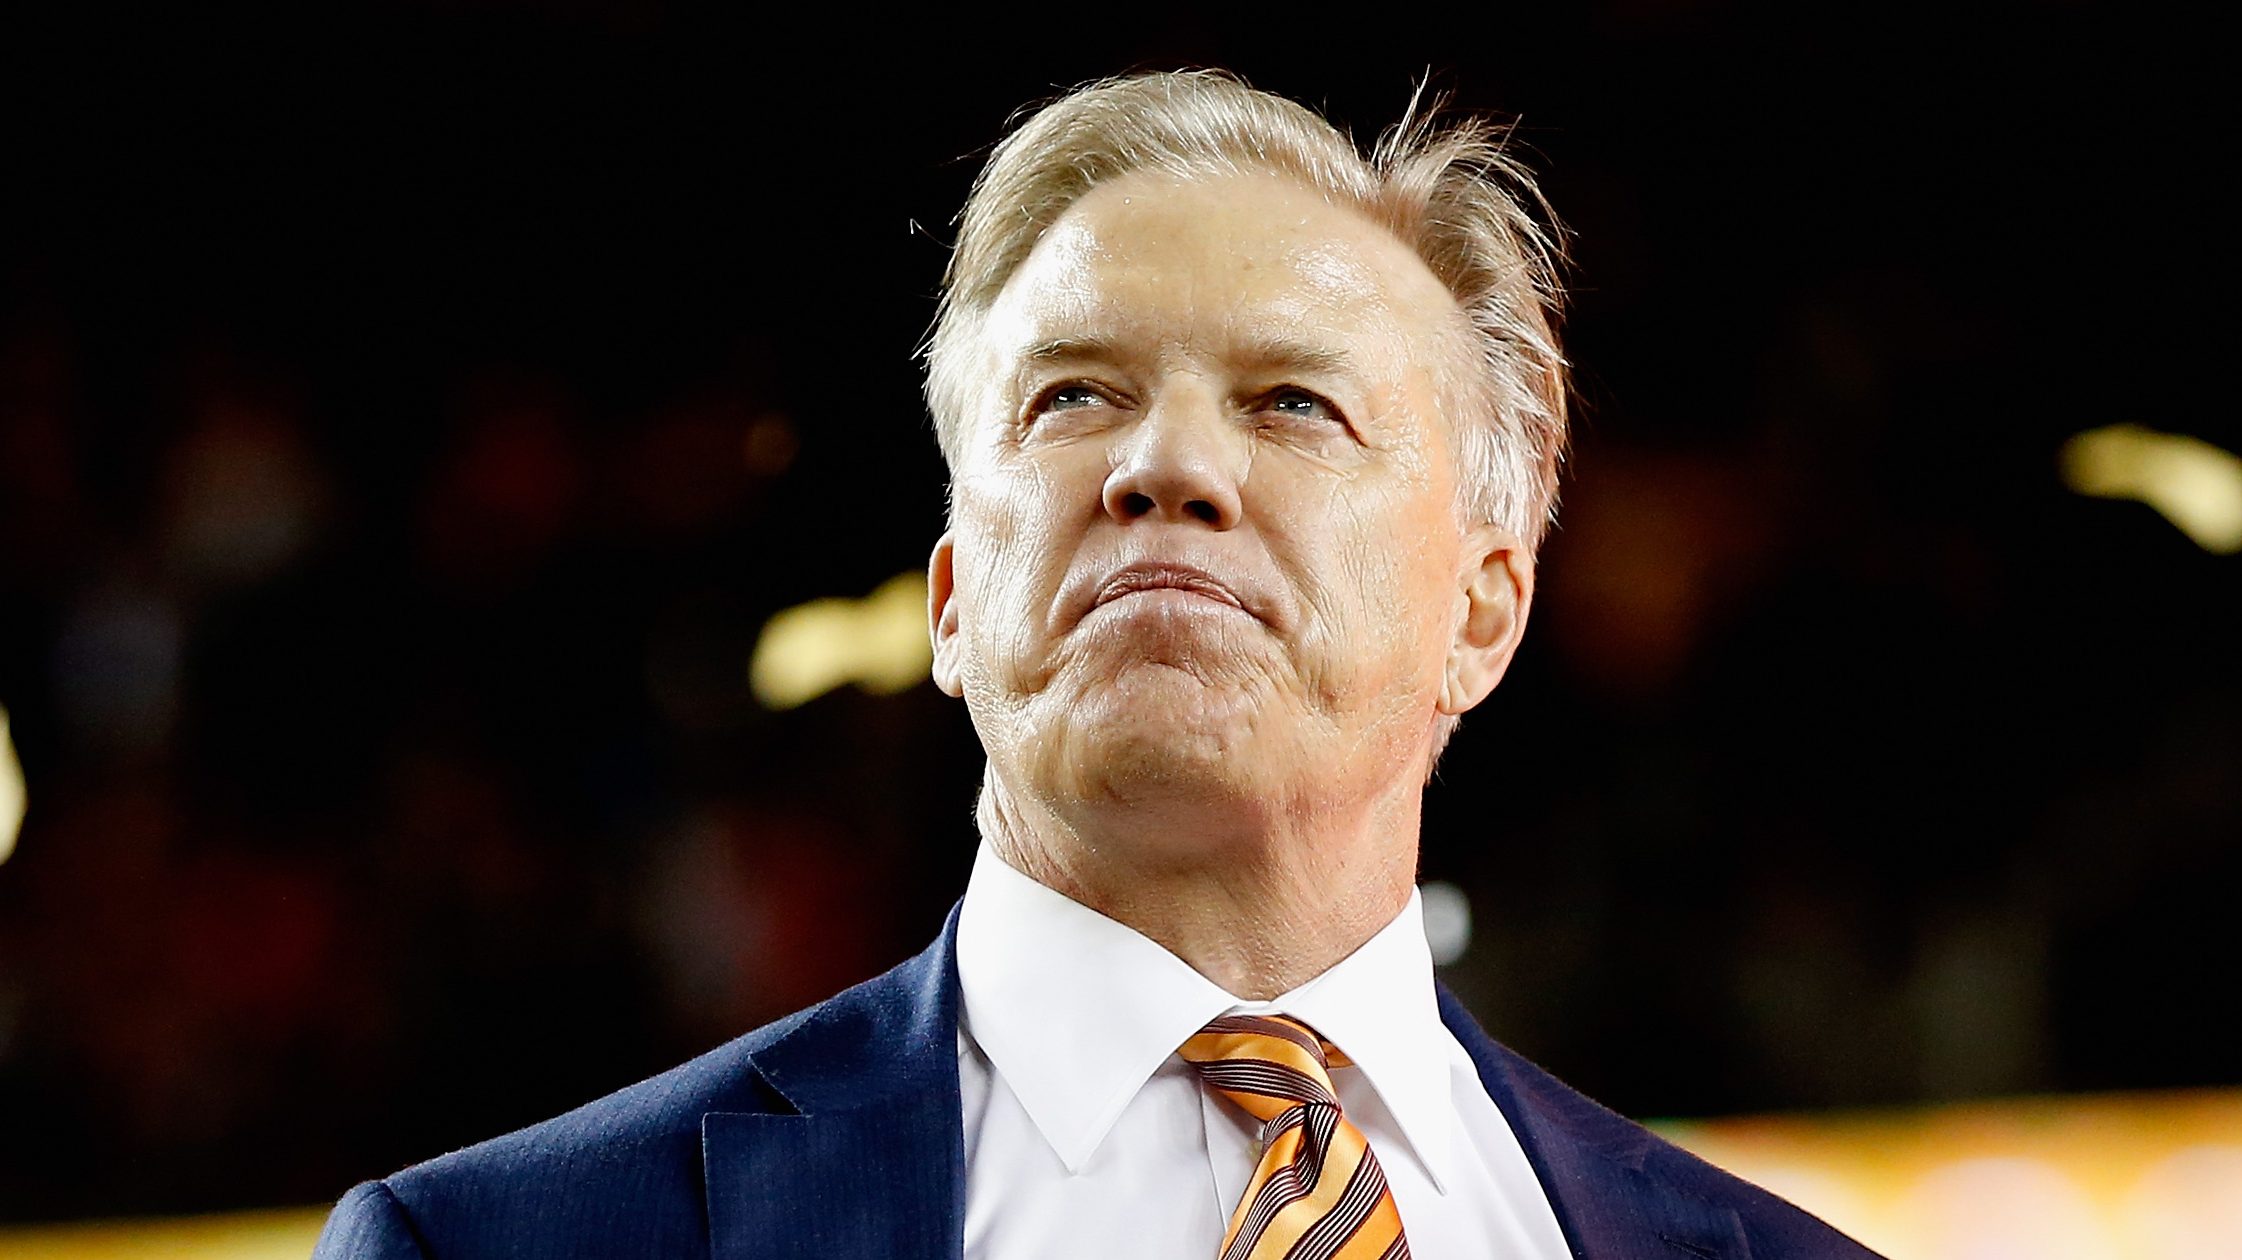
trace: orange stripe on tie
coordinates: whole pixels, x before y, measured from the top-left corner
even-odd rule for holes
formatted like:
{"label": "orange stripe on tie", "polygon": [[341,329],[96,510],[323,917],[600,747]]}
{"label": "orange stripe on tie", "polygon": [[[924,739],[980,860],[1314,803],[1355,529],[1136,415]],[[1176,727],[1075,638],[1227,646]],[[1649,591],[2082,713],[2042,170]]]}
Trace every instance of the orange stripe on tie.
{"label": "orange stripe on tie", "polygon": [[1177,1053],[1196,1068],[1207,1087],[1263,1122],[1264,1132],[1274,1132],[1228,1225],[1220,1260],[1405,1260],[1409,1253],[1399,1214],[1378,1163],[1363,1134],[1343,1116],[1328,1070],[1351,1062],[1304,1023],[1282,1016],[1225,1016],[1188,1039]]}

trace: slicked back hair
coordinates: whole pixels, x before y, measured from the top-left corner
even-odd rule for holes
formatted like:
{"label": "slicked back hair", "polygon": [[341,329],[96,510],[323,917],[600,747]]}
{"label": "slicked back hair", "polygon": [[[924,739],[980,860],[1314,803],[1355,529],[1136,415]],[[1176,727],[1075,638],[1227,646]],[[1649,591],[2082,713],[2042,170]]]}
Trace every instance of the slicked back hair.
{"label": "slicked back hair", "polygon": [[980,383],[972,379],[973,340],[1003,286],[1049,227],[1095,185],[1142,170],[1187,180],[1258,172],[1286,176],[1378,222],[1414,251],[1454,298],[1460,315],[1440,383],[1458,460],[1460,508],[1469,524],[1497,524],[1533,551],[1552,520],[1567,431],[1567,367],[1559,344],[1561,232],[1528,171],[1508,152],[1509,130],[1480,118],[1440,119],[1421,91],[1366,157],[1350,138],[1310,109],[1215,70],[1132,75],[1080,87],[1035,112],[996,146],[963,208],[933,331],[926,344],[926,395],[945,457],[955,470]]}

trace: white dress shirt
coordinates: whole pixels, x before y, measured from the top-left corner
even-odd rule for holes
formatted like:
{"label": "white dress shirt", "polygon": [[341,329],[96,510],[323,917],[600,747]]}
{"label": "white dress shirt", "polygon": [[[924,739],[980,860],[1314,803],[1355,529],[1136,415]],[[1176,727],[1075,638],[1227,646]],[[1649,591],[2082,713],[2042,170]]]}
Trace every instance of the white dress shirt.
{"label": "white dress shirt", "polygon": [[1422,1260],[1566,1260],[1569,1254],[1550,1204],[1507,1122],[1487,1094],[1467,1053],[1441,1022],[1418,895],[1382,931],[1331,970],[1271,1002],[1241,1002],[1150,939],[1016,872],[982,844],[965,897],[956,938],[963,998],[958,1039],[967,1179],[964,1252],[966,1260],[1203,1260],[1214,1257],[1259,1157],[1253,1118],[1205,1089],[1174,1050],[1210,1020],[1226,1013],[1283,1013],[1307,1022],[1354,1061],[1331,1074],[1346,1117],[1363,1131],[1384,1170],[1414,1255]]}

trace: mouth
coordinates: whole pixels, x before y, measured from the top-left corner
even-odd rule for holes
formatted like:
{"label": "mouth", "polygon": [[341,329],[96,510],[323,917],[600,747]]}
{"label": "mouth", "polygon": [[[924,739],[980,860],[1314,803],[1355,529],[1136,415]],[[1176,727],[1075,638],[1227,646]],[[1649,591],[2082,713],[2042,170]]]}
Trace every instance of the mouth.
{"label": "mouth", "polygon": [[1211,575],[1190,566],[1166,562],[1142,562],[1119,569],[1098,588],[1092,606],[1098,607],[1129,595],[1157,591],[1174,591],[1206,598],[1242,611],[1249,611],[1235,592]]}

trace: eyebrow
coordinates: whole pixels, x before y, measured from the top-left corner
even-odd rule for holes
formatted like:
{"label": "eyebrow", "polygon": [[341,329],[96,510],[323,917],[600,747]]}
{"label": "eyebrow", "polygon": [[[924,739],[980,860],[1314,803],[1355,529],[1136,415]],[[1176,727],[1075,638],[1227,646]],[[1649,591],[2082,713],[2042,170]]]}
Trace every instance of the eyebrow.
{"label": "eyebrow", "polygon": [[1042,362],[1113,357],[1114,349],[1110,342],[1093,338],[1059,338],[1031,344],[1021,356],[1029,362]]}
{"label": "eyebrow", "polygon": [[1349,374],[1353,366],[1353,358],[1344,350],[1282,338],[1249,343],[1240,359],[1260,369],[1329,375]]}
{"label": "eyebrow", "polygon": [[[1247,343],[1235,359],[1258,370],[1339,375],[1350,374],[1354,360],[1346,351],[1285,338],[1270,338]],[[1025,361],[1034,363],[1117,358],[1121,354],[1112,342],[1096,337],[1062,337],[1030,344],[1021,356]]]}

